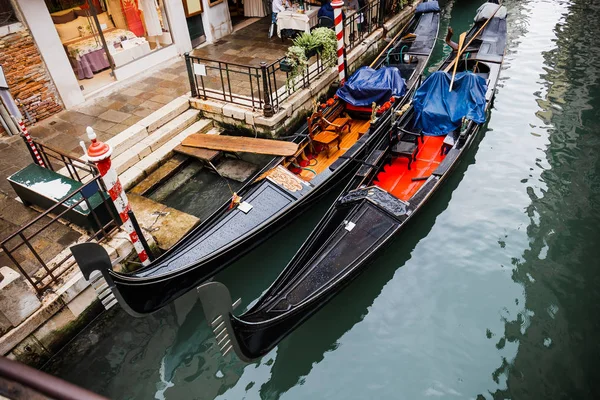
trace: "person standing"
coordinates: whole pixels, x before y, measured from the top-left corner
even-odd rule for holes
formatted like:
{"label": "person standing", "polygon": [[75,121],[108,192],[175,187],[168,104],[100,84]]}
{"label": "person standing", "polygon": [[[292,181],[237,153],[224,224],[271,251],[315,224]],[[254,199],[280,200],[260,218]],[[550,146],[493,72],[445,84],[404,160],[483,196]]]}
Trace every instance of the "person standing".
{"label": "person standing", "polygon": [[290,7],[290,4],[288,0],[273,0],[272,3],[272,23],[270,27],[269,36],[270,39],[273,36],[274,32],[275,25],[277,24],[277,16],[279,12],[285,11],[286,7]]}

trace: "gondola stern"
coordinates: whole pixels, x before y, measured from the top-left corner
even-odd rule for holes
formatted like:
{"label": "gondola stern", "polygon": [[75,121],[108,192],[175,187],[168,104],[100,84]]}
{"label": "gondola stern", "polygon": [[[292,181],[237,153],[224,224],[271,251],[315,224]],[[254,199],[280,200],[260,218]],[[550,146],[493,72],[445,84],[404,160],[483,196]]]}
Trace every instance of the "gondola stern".
{"label": "gondola stern", "polygon": [[124,310],[129,314],[135,317],[142,317],[146,313],[140,313],[133,310],[121,295],[110,274],[112,270],[112,263],[106,250],[100,244],[94,243],[82,243],[69,247],[84,277],[95,290],[101,302],[106,310],[112,308],[115,304],[119,303]]}
{"label": "gondola stern", "polygon": [[252,362],[255,358],[249,357],[244,351],[237,338],[235,330],[232,324],[233,315],[233,311],[241,302],[240,298],[233,304],[229,290],[225,285],[219,282],[209,282],[201,285],[196,289],[202,305],[207,322],[214,333],[223,358],[233,349],[240,360],[247,362]]}

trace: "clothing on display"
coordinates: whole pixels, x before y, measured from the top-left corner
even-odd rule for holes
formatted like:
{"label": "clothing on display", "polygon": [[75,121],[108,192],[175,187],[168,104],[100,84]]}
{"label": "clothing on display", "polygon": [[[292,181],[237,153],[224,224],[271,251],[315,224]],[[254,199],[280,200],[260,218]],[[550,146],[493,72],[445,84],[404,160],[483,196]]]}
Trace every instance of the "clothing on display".
{"label": "clothing on display", "polygon": [[147,34],[149,36],[155,36],[162,35],[162,29],[159,17],[158,10],[157,12],[158,6],[156,0],[139,0],[139,6],[143,14],[143,18],[145,23]]}

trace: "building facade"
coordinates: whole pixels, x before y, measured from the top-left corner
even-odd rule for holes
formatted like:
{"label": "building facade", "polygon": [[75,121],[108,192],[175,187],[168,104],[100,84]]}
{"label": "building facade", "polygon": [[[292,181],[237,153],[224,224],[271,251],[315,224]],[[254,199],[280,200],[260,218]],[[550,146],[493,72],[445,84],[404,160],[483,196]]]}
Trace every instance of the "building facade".
{"label": "building facade", "polygon": [[64,109],[70,109],[83,103],[89,98],[114,83],[132,77],[185,53],[205,42],[212,43],[234,31],[227,0],[0,0],[0,63],[6,75],[11,94],[19,102],[28,123],[36,122]]}

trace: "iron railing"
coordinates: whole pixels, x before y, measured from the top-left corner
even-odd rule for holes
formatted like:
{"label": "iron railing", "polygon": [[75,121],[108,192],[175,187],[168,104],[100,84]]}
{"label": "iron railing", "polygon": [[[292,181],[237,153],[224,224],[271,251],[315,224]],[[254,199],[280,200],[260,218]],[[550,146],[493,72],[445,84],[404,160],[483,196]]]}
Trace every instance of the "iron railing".
{"label": "iron railing", "polygon": [[381,26],[379,9],[384,9],[380,6],[383,1],[377,2],[369,2],[363,7],[355,11],[350,11],[346,13],[343,23],[344,24],[345,46],[346,50],[351,50],[377,29]]}
{"label": "iron railing", "polygon": [[[269,64],[263,62],[258,66],[244,65],[196,56],[186,53],[185,57],[192,97],[223,101],[248,107],[254,110],[261,109],[265,116],[270,116],[278,110],[280,103],[296,92],[307,86],[327,69],[335,64],[335,60],[322,60],[318,54],[316,59],[299,75],[291,80],[289,72],[284,72],[281,68],[281,63],[285,57]],[[369,0],[366,5],[356,11],[348,11],[344,18],[344,30],[345,50],[351,50],[377,29],[383,26],[384,22],[400,12],[408,2],[407,0]]]}
{"label": "iron railing", "polygon": [[71,179],[84,183],[88,182],[95,177],[98,173],[95,165],[73,157],[66,154],[61,151],[40,142],[34,141],[34,144],[38,151],[47,168],[53,171],[57,171],[57,167],[62,166],[63,171],[59,172],[67,172]]}
{"label": "iron railing", "polygon": [[282,70],[281,63],[285,58],[285,56],[270,64],[263,62],[258,67],[243,65],[194,56],[186,52],[185,56],[192,96],[207,99],[219,100],[249,107],[255,110],[261,108],[268,117],[278,110],[280,103],[299,90],[307,86],[320,75],[326,69],[334,65],[334,60],[323,60],[317,52],[315,61],[308,65],[306,69],[292,79],[289,72]]}
{"label": "iron railing", "polygon": [[[64,164],[66,169],[74,180],[84,183],[81,187],[0,242],[1,249],[25,278],[29,281],[38,294],[42,294],[51,284],[55,282],[74,265],[75,261],[70,253],[50,264],[47,256],[44,252],[48,244],[48,236],[43,236],[46,232],[50,233],[57,228],[57,224],[63,224],[62,219],[66,214],[75,210],[81,212],[89,212],[92,218],[94,229],[90,228],[90,235],[86,241],[101,241],[109,236],[120,224],[120,217],[110,205],[110,198],[102,180],[94,165],[72,157],[40,143],[34,142],[46,164],[50,168],[55,169],[59,160]],[[101,204],[105,204],[106,214],[100,216],[89,200],[97,194],[100,196]]]}

